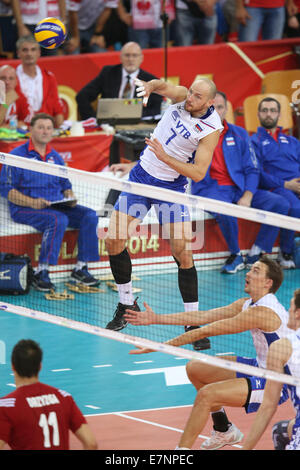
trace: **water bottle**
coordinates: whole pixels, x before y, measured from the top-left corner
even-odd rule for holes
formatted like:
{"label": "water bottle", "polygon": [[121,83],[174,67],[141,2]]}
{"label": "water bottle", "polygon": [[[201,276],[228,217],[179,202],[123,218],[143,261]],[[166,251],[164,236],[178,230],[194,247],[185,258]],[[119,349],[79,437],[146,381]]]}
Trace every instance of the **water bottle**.
{"label": "water bottle", "polygon": [[15,115],[13,115],[10,117],[9,124],[11,130],[15,130],[16,132],[18,124],[17,116]]}

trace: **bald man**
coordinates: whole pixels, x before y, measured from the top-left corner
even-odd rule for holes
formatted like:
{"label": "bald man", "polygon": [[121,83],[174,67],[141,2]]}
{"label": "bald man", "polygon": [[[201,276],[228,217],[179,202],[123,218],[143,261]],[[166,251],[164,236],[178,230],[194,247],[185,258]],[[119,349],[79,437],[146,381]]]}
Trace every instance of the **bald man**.
{"label": "bald man", "polygon": [[[151,139],[146,138],[146,147],[140,156],[140,160],[130,171],[129,180],[136,182],[173,190],[182,193],[186,190],[188,177],[195,181],[199,181],[204,177],[209,166],[223,126],[219,116],[212,105],[217,90],[212,80],[204,79],[195,81],[188,89],[182,86],[175,86],[162,80],[155,79],[148,82],[138,81],[138,95],[143,96],[144,104],[153,93],[169,98],[174,103],[168,107],[153,133]],[[168,235],[172,254],[178,266],[178,283],[185,311],[198,310],[198,291],[197,272],[194,265],[190,240],[192,240],[192,228],[188,209],[183,206],[133,194],[121,193],[111,216],[106,243],[112,272],[119,291],[119,302],[113,318],[105,328],[115,330],[120,330],[127,326],[127,321],[123,318],[126,308],[140,310],[133,297],[131,279],[131,261],[126,248],[126,240],[130,235],[128,227],[137,227],[151,208],[155,208],[159,222],[163,228],[163,233]],[[211,343],[205,338],[193,344],[195,349],[208,349]]]}
{"label": "bald man", "polygon": [[17,83],[17,79],[16,70],[12,66],[8,65],[4,65],[0,67],[0,79],[5,87],[5,103],[1,105],[0,110],[0,127],[9,127],[11,119],[17,120],[18,127],[26,127],[29,125],[31,117],[29,106],[26,98],[20,90],[18,92],[16,91]]}
{"label": "bald man", "polygon": [[[141,47],[136,42],[128,42],[122,48],[120,54],[120,64],[104,66],[99,74],[79,91],[76,97],[79,113],[82,119],[86,119],[97,116],[92,104],[95,101],[100,94],[104,98],[133,98],[137,96],[136,91],[135,78],[148,82],[156,77],[140,67],[144,58]],[[150,98],[148,104],[143,109],[143,117],[155,116],[160,114],[161,108],[162,97],[154,93]]]}

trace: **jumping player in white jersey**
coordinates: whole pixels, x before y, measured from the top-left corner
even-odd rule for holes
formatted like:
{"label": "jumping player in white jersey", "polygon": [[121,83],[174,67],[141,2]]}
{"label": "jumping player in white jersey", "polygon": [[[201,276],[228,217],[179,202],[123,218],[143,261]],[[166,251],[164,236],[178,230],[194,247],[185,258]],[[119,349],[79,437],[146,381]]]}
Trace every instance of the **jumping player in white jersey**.
{"label": "jumping player in white jersey", "polygon": [[[300,378],[300,289],[296,289],[290,303],[288,326],[293,332],[286,337],[275,341],[269,348],[267,359],[267,368],[280,373],[285,373]],[[253,449],[256,444],[264,432],[276,410],[282,387],[281,383],[270,380],[268,380],[266,384],[263,400],[258,412],[243,446],[243,450]],[[288,390],[297,416],[293,422],[291,439],[285,450],[300,450],[300,398],[299,387],[287,385]]]}
{"label": "jumping player in white jersey", "polygon": [[[187,186],[187,177],[199,182],[204,177],[209,166],[223,126],[218,114],[214,109],[213,102],[216,92],[215,84],[211,80],[204,78],[194,82],[188,90],[182,86],[176,86],[162,80],[153,80],[146,83],[139,81],[139,90],[146,101],[151,92],[170,98],[174,104],[169,106],[156,128],[151,139],[145,139],[146,144],[139,161],[132,169],[129,176],[129,181],[170,189],[184,193]],[[168,233],[172,254],[178,266],[178,283],[185,311],[198,310],[198,291],[197,272],[194,265],[191,247],[187,244],[192,238],[192,232],[189,212],[185,206],[123,192],[120,197],[111,216],[106,243],[111,268],[119,293],[119,302],[113,318],[105,327],[114,330],[120,330],[127,326],[124,316],[126,309],[140,310],[133,297],[131,279],[132,264],[126,246],[126,242],[130,235],[129,228],[135,228],[141,222],[152,206],[154,206],[160,223],[164,228],[164,233]],[[205,338],[193,347],[200,349],[210,348],[209,340]]]}
{"label": "jumping player in white jersey", "polygon": [[[251,298],[242,298],[227,306],[205,311],[186,312],[170,314],[155,314],[147,304],[145,312],[136,312],[129,309],[124,318],[133,325],[159,324],[200,325],[206,325],[168,341],[166,343],[177,347],[205,337],[239,333],[250,329],[256,351],[256,358],[246,358],[239,356],[224,356],[227,360],[265,368],[268,348],[272,342],[287,335],[290,331],[287,326],[288,318],[288,313],[274,295],[282,283],[283,275],[281,267],[274,261],[265,256],[255,263],[246,275],[245,284],[245,291]],[[197,390],[197,394],[191,414],[179,443],[179,448],[191,449],[197,437],[205,425],[210,413],[213,421],[213,429],[212,437],[203,443],[201,448],[205,450],[213,450],[239,442],[243,439],[243,435],[239,429],[229,421],[223,406],[244,407],[247,413],[257,411],[261,403],[266,379],[251,376],[203,363],[197,360],[192,360],[187,365],[187,375]],[[152,351],[148,349],[138,349],[131,351],[133,355]],[[280,403],[286,401],[288,397],[285,387],[280,398]]]}

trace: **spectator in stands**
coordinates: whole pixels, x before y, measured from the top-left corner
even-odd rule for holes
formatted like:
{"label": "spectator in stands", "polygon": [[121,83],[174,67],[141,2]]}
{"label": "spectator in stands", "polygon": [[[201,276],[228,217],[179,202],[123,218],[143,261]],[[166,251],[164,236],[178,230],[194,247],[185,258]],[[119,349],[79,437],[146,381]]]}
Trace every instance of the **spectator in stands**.
{"label": "spectator in stands", "polygon": [[[281,196],[258,188],[260,174],[256,158],[247,133],[242,127],[227,123],[225,117],[227,110],[227,102],[226,95],[218,91],[215,100],[215,107],[223,123],[224,129],[220,137],[219,142],[214,152],[211,164],[204,179],[200,182],[196,183],[192,181],[192,193],[197,195],[243,206],[255,208],[287,215],[289,209],[289,203]],[[271,252],[279,231],[278,228],[267,225],[262,225],[256,238],[255,243],[251,248],[245,262],[241,253],[238,240],[238,222],[236,218],[218,213],[215,217],[231,254],[222,268],[221,273],[232,274],[245,268],[245,264],[250,266],[259,259],[259,255],[264,252]]]}
{"label": "spectator in stands", "polygon": [[227,29],[226,40],[231,42],[239,40],[238,39],[238,24],[236,16],[236,0],[223,0],[219,2],[223,16],[227,25]]}
{"label": "spectator in stands", "polygon": [[[79,230],[78,237],[78,262],[71,275],[72,280],[91,286],[96,286],[101,282],[93,277],[88,270],[87,263],[99,260],[97,229],[98,219],[95,211],[86,207],[77,204],[76,197],[73,192],[71,182],[66,178],[45,174],[10,166],[3,166],[1,172],[1,187],[2,195],[8,199],[11,217],[15,222],[32,226],[43,234],[39,259],[39,264],[34,276],[34,285],[38,290],[47,292],[55,288],[49,277],[49,265],[57,265],[59,253],[64,234],[67,227],[71,227]],[[49,115],[40,113],[34,116],[30,125],[31,140],[14,149],[11,153],[27,158],[64,166],[64,162],[61,157],[50,145],[54,128],[54,119]],[[59,201],[67,199],[64,204],[54,205],[52,201]]]}
{"label": "spectator in stands", "polygon": [[16,121],[18,127],[25,127],[29,124],[31,119],[29,105],[26,98],[20,90],[18,92],[16,91],[17,83],[17,79],[16,70],[12,66],[8,65],[4,65],[0,67],[0,79],[5,85],[5,106],[2,105],[0,111],[0,127],[9,127],[12,117]]}
{"label": "spectator in stands", "polygon": [[31,109],[32,114],[43,112],[47,113],[54,117],[55,127],[57,128],[64,122],[63,110],[63,106],[59,98],[57,82],[54,74],[50,71],[45,69],[36,63],[40,57],[40,46],[35,40],[33,36],[26,36],[21,38],[17,42],[17,53],[21,63],[16,70],[19,83],[17,93],[19,88],[26,97]]}
{"label": "spectator in stands", "polygon": [[69,54],[77,54],[81,52],[92,52],[90,53],[106,52],[107,48],[106,34],[113,33],[104,29],[111,15],[112,11],[118,7],[118,0],[93,0],[93,3],[89,0],[67,0],[67,8],[69,19],[69,29],[71,37],[65,45],[65,51]]}
{"label": "spectator in stands", "polygon": [[8,53],[12,53],[14,56],[16,52],[15,48],[15,44],[17,40],[17,31],[11,7],[11,0],[0,0],[0,32],[2,47],[3,52]]}
{"label": "spectator in stands", "polygon": [[292,0],[240,0],[236,0],[236,16],[238,23],[240,23],[238,38],[239,41],[257,41],[260,37],[260,33],[263,40],[282,39],[285,21],[285,3],[289,12]]}
{"label": "spectator in stands", "polygon": [[69,429],[73,432],[82,444],[85,450],[97,450],[97,442],[87,422],[70,394],[64,391],[40,382],[39,375],[42,365],[43,352],[39,344],[30,339],[22,339],[14,346],[11,357],[11,363],[17,389],[0,399],[0,450],[4,448],[5,444],[9,445],[12,450],[69,450]]}
{"label": "spectator in stands", "polygon": [[287,37],[299,37],[300,35],[300,0],[293,0],[292,5],[290,5],[289,11],[287,8],[286,14],[286,18],[285,33]]}
{"label": "spectator in stands", "polygon": [[[278,122],[280,115],[280,104],[275,98],[267,97],[262,100],[258,107],[258,117],[261,125],[258,129],[256,133],[251,136],[251,140],[256,154],[261,166],[261,186],[272,191],[272,194],[281,196],[289,203],[290,207],[288,215],[293,217],[300,218],[300,143],[298,139],[292,136],[284,134],[281,127],[278,127]],[[280,243],[281,249],[278,260],[284,269],[296,268],[293,258],[294,231],[285,229],[281,229],[280,234]]]}
{"label": "spectator in stands", "polygon": [[[120,0],[118,9],[120,17],[128,26],[128,34],[129,40],[138,43],[142,49],[151,48],[158,48],[163,47],[163,23],[161,17],[162,13],[162,4],[161,0],[154,0],[150,2],[146,0],[130,0],[130,12],[127,12],[124,1]],[[175,18],[175,9],[173,0],[167,0],[165,3],[165,12],[167,15],[169,25]]]}
{"label": "spectator in stands", "polygon": [[190,46],[195,42],[201,44],[214,44],[217,28],[217,17],[215,9],[216,0],[203,0],[199,1],[195,0],[176,0],[176,22],[177,46]]}
{"label": "spectator in stands", "polygon": [[[78,110],[80,115],[83,120],[96,116],[96,112],[92,104],[97,98],[100,93],[102,98],[123,98],[121,97],[131,98],[136,97],[136,87],[134,83],[135,78],[145,81],[150,81],[156,77],[140,68],[143,58],[142,50],[138,44],[133,42],[128,42],[123,47],[120,54],[121,62],[120,64],[110,66],[104,66],[98,76],[97,76],[80,90],[76,97],[78,105]],[[143,116],[154,116],[160,114],[161,108],[162,97],[155,94],[151,94],[147,106],[143,108]]]}
{"label": "spectator in stands", "polygon": [[[66,9],[65,0],[11,0],[11,3],[16,24],[19,38],[33,34],[36,24],[43,19],[47,17],[55,17],[60,19],[64,24],[66,21]],[[57,49],[50,50],[43,48],[41,52],[42,56],[55,55],[59,52]]]}

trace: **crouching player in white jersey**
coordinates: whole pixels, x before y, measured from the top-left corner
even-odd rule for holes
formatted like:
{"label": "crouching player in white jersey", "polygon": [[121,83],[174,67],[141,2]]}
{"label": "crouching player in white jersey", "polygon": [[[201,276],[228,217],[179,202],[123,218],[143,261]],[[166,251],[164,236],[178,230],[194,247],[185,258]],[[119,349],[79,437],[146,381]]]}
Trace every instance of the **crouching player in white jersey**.
{"label": "crouching player in white jersey", "polygon": [[[147,83],[139,81],[140,91],[146,100],[150,93],[156,93],[169,98],[174,104],[169,106],[155,129],[151,138],[145,140],[146,144],[139,161],[132,169],[129,176],[130,181],[173,190],[182,193],[186,191],[188,177],[195,181],[199,181],[204,178],[223,127],[219,116],[213,106],[216,89],[215,84],[210,80],[205,78],[194,82],[188,90],[182,86],[175,86],[162,80],[153,80]],[[112,273],[119,291],[119,302],[113,318],[107,325],[107,329],[120,330],[127,326],[124,315],[126,309],[140,310],[133,297],[131,279],[132,264],[125,244],[130,235],[129,226],[135,230],[153,205],[160,223],[168,235],[172,254],[178,266],[178,283],[185,311],[198,310],[198,291],[197,272],[194,265],[191,246],[192,232],[189,211],[184,206],[130,193],[122,192],[111,216],[106,243]],[[209,340],[205,338],[197,344],[197,349],[206,349],[210,347]]]}
{"label": "crouching player in white jersey", "polygon": [[[286,337],[272,343],[269,349],[267,359],[267,368],[280,373],[285,373],[300,378],[300,289],[296,289],[290,303],[288,327],[294,331]],[[243,446],[243,450],[253,449],[256,444],[264,432],[276,410],[282,387],[282,383],[268,380],[266,384],[263,400],[258,412]],[[285,449],[288,450],[300,450],[300,398],[299,387],[287,385],[288,390],[294,407],[296,412],[296,417],[293,421],[292,434],[290,442]]]}
{"label": "crouching player in white jersey", "polygon": [[[285,336],[291,331],[287,327],[288,313],[274,295],[279,288],[283,280],[283,273],[281,268],[275,261],[265,256],[255,263],[246,275],[245,284],[245,291],[250,298],[242,298],[226,306],[206,311],[185,312],[170,314],[155,314],[147,304],[144,312],[129,311],[125,316],[126,320],[135,325],[148,324],[176,324],[183,325],[188,321],[190,325],[206,325],[196,330],[190,331],[166,342],[174,347],[188,344],[205,336],[209,337],[237,333],[250,330],[256,352],[256,358],[247,358],[239,356],[224,356],[225,360],[266,368],[266,361],[269,344]],[[229,420],[223,406],[244,407],[247,413],[256,412],[261,403],[266,380],[261,378],[213,366],[197,360],[192,360],[186,365],[187,374],[197,391],[195,402],[178,447],[184,449],[191,449],[196,439],[205,425],[210,414],[213,422],[213,428],[212,437],[201,444],[201,449],[208,450],[213,450],[240,442],[243,438],[242,432],[233,424]],[[279,403],[285,402],[288,398],[287,390],[283,388]],[[133,355],[152,351],[148,349],[131,350]]]}

